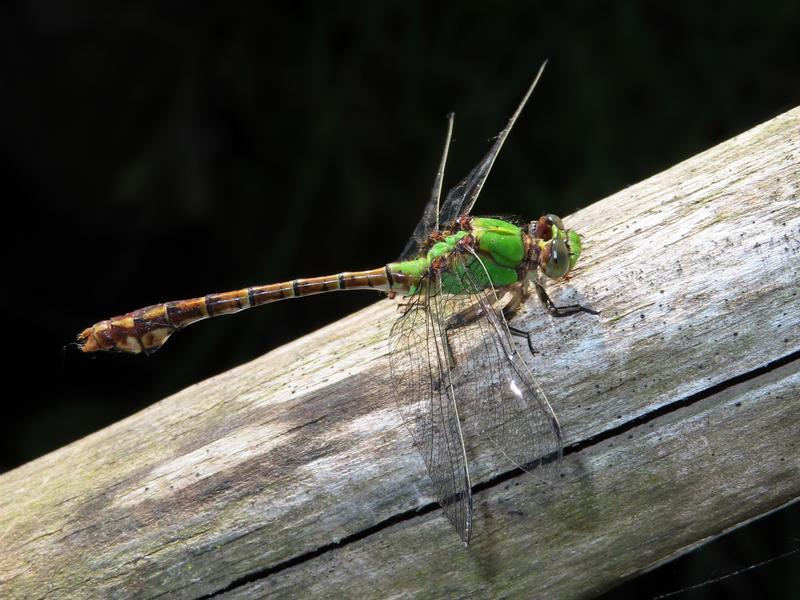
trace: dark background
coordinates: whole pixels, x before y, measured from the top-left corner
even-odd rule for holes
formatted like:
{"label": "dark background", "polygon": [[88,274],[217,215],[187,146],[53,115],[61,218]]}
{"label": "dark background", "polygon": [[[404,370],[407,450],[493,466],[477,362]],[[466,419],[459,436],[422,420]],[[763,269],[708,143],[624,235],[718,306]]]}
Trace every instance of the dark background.
{"label": "dark background", "polygon": [[[800,104],[800,3],[572,3],[568,9],[532,2],[468,2],[447,7],[404,2],[241,4],[226,9],[172,1],[150,9],[135,3],[46,1],[0,7],[0,163],[3,173],[6,380],[0,436],[0,471],[9,469],[118,420],[182,388],[258,356],[376,300],[370,293],[335,294],[284,303],[191,327],[151,358],[61,355],[61,347],[92,322],[154,302],[294,278],[378,266],[397,258],[429,194],[443,139],[447,111],[456,111],[455,135],[448,170],[451,185],[475,164],[506,120],[544,58],[551,58],[544,78],[505,147],[480,200],[477,212],[537,216],[545,210],[565,215]],[[800,510],[778,512],[770,520],[639,579],[610,595],[647,597],[718,576],[800,546]],[[798,554],[683,598],[698,598],[722,591],[730,597],[795,597],[800,591]]]}

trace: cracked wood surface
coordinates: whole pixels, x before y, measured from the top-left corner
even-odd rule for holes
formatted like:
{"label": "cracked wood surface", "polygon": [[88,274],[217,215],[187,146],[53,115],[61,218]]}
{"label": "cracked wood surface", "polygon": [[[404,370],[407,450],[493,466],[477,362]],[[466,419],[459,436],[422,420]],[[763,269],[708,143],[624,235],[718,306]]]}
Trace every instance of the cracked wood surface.
{"label": "cracked wood surface", "polygon": [[200,597],[224,591],[223,597],[392,596],[454,597],[459,596],[589,597],[747,521],[800,498],[800,336],[800,109],[795,109],[564,219],[584,235],[584,257],[574,277],[549,289],[558,304],[580,301],[602,312],[554,321],[531,297],[513,322],[518,327],[535,329],[534,343],[542,352],[528,360],[560,417],[568,447],[561,478],[552,487],[515,473],[491,448],[470,438],[468,450],[476,493],[473,544],[465,550],[439,510],[433,510],[429,477],[395,409],[388,378],[387,333],[398,311],[388,299],[235,369],[188,388],[112,426],[0,476],[0,597]]}

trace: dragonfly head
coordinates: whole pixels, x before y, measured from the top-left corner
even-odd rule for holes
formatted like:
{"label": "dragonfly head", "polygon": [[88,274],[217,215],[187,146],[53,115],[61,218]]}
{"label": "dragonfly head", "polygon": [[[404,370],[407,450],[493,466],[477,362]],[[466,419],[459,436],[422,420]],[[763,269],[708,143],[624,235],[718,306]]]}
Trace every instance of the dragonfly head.
{"label": "dragonfly head", "polygon": [[582,247],[580,237],[576,232],[564,228],[563,223],[557,215],[548,214],[541,217],[538,221],[532,222],[528,225],[529,248],[529,263],[534,271],[533,267],[540,269],[545,276],[554,279],[558,279],[565,276],[569,271],[573,269],[580,256]]}

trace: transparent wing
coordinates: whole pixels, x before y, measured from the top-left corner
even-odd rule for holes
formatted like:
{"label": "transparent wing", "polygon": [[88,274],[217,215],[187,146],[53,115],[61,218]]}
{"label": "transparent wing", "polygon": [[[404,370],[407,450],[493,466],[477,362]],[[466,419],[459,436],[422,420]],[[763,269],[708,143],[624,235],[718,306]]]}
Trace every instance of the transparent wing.
{"label": "transparent wing", "polygon": [[391,377],[401,415],[428,469],[436,496],[443,509],[445,515],[456,529],[465,545],[469,543],[471,532],[472,509],[470,481],[456,395],[454,394],[446,352],[442,319],[434,300],[441,295],[441,282],[437,276],[423,282],[422,291],[411,299],[406,311],[395,323],[390,334],[390,353]]}
{"label": "transparent wing", "polygon": [[432,232],[450,224],[459,216],[470,213],[490,172],[496,158],[515,122],[521,113],[539,80],[547,63],[545,60],[532,83],[506,126],[497,136],[493,145],[480,162],[455,186],[448,191],[444,202],[440,202],[442,181],[453,125],[453,114],[448,115],[448,132],[441,162],[435,181],[431,197],[425,208],[422,216],[399,258],[402,262],[416,257],[422,244],[426,242]]}
{"label": "transparent wing", "polygon": [[470,213],[492,168],[497,156],[513,126],[518,118],[537,84],[547,63],[545,60],[532,83],[504,129],[498,134],[493,145],[477,166],[472,169],[468,175],[448,192],[438,214],[439,223],[444,224],[450,223],[463,214]]}
{"label": "transparent wing", "polygon": [[439,229],[440,221],[438,220],[443,178],[453,129],[454,113],[449,113],[448,118],[448,127],[443,152],[434,182],[430,198],[423,212],[422,216],[399,258],[400,262],[418,257],[420,248],[428,239],[431,233]]}
{"label": "transparent wing", "polygon": [[469,421],[474,420],[478,432],[493,443],[512,463],[549,481],[558,470],[563,451],[562,434],[557,418],[544,392],[516,350],[493,288],[481,259],[473,253],[466,253],[453,259],[448,272],[460,294],[442,297],[442,312],[452,357],[451,378],[455,396],[464,407]]}

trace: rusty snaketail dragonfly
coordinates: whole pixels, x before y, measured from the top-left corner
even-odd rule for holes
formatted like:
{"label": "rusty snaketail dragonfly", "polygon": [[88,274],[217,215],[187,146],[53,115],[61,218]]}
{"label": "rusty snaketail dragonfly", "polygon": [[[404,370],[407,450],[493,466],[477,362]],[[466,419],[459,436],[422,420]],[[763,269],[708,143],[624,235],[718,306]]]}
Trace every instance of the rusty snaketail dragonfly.
{"label": "rusty snaketail dragonfly", "polygon": [[471,538],[473,513],[469,469],[462,428],[465,416],[476,423],[481,437],[490,441],[517,467],[552,477],[562,457],[562,434],[557,417],[540,385],[516,350],[511,336],[526,337],[531,351],[535,353],[529,334],[508,325],[507,321],[529,294],[532,285],[551,316],[562,316],[581,312],[598,313],[581,305],[555,306],[539,282],[539,276],[560,280],[573,269],[582,252],[579,234],[565,228],[560,218],[550,214],[524,225],[497,218],[476,217],[470,214],[501,147],[541,77],[545,62],[508,122],[478,165],[441,200],[442,183],[453,126],[453,114],[449,115],[445,145],[428,204],[399,260],[376,269],[308,278],[157,304],[99,322],[79,333],[77,342],[82,352],[109,351],[149,354],[159,349],[172,333],[200,320],[286,299],[333,291],[367,289],[404,297],[405,304],[390,333],[390,372],[400,414],[426,464],[438,503],[466,546]]}

